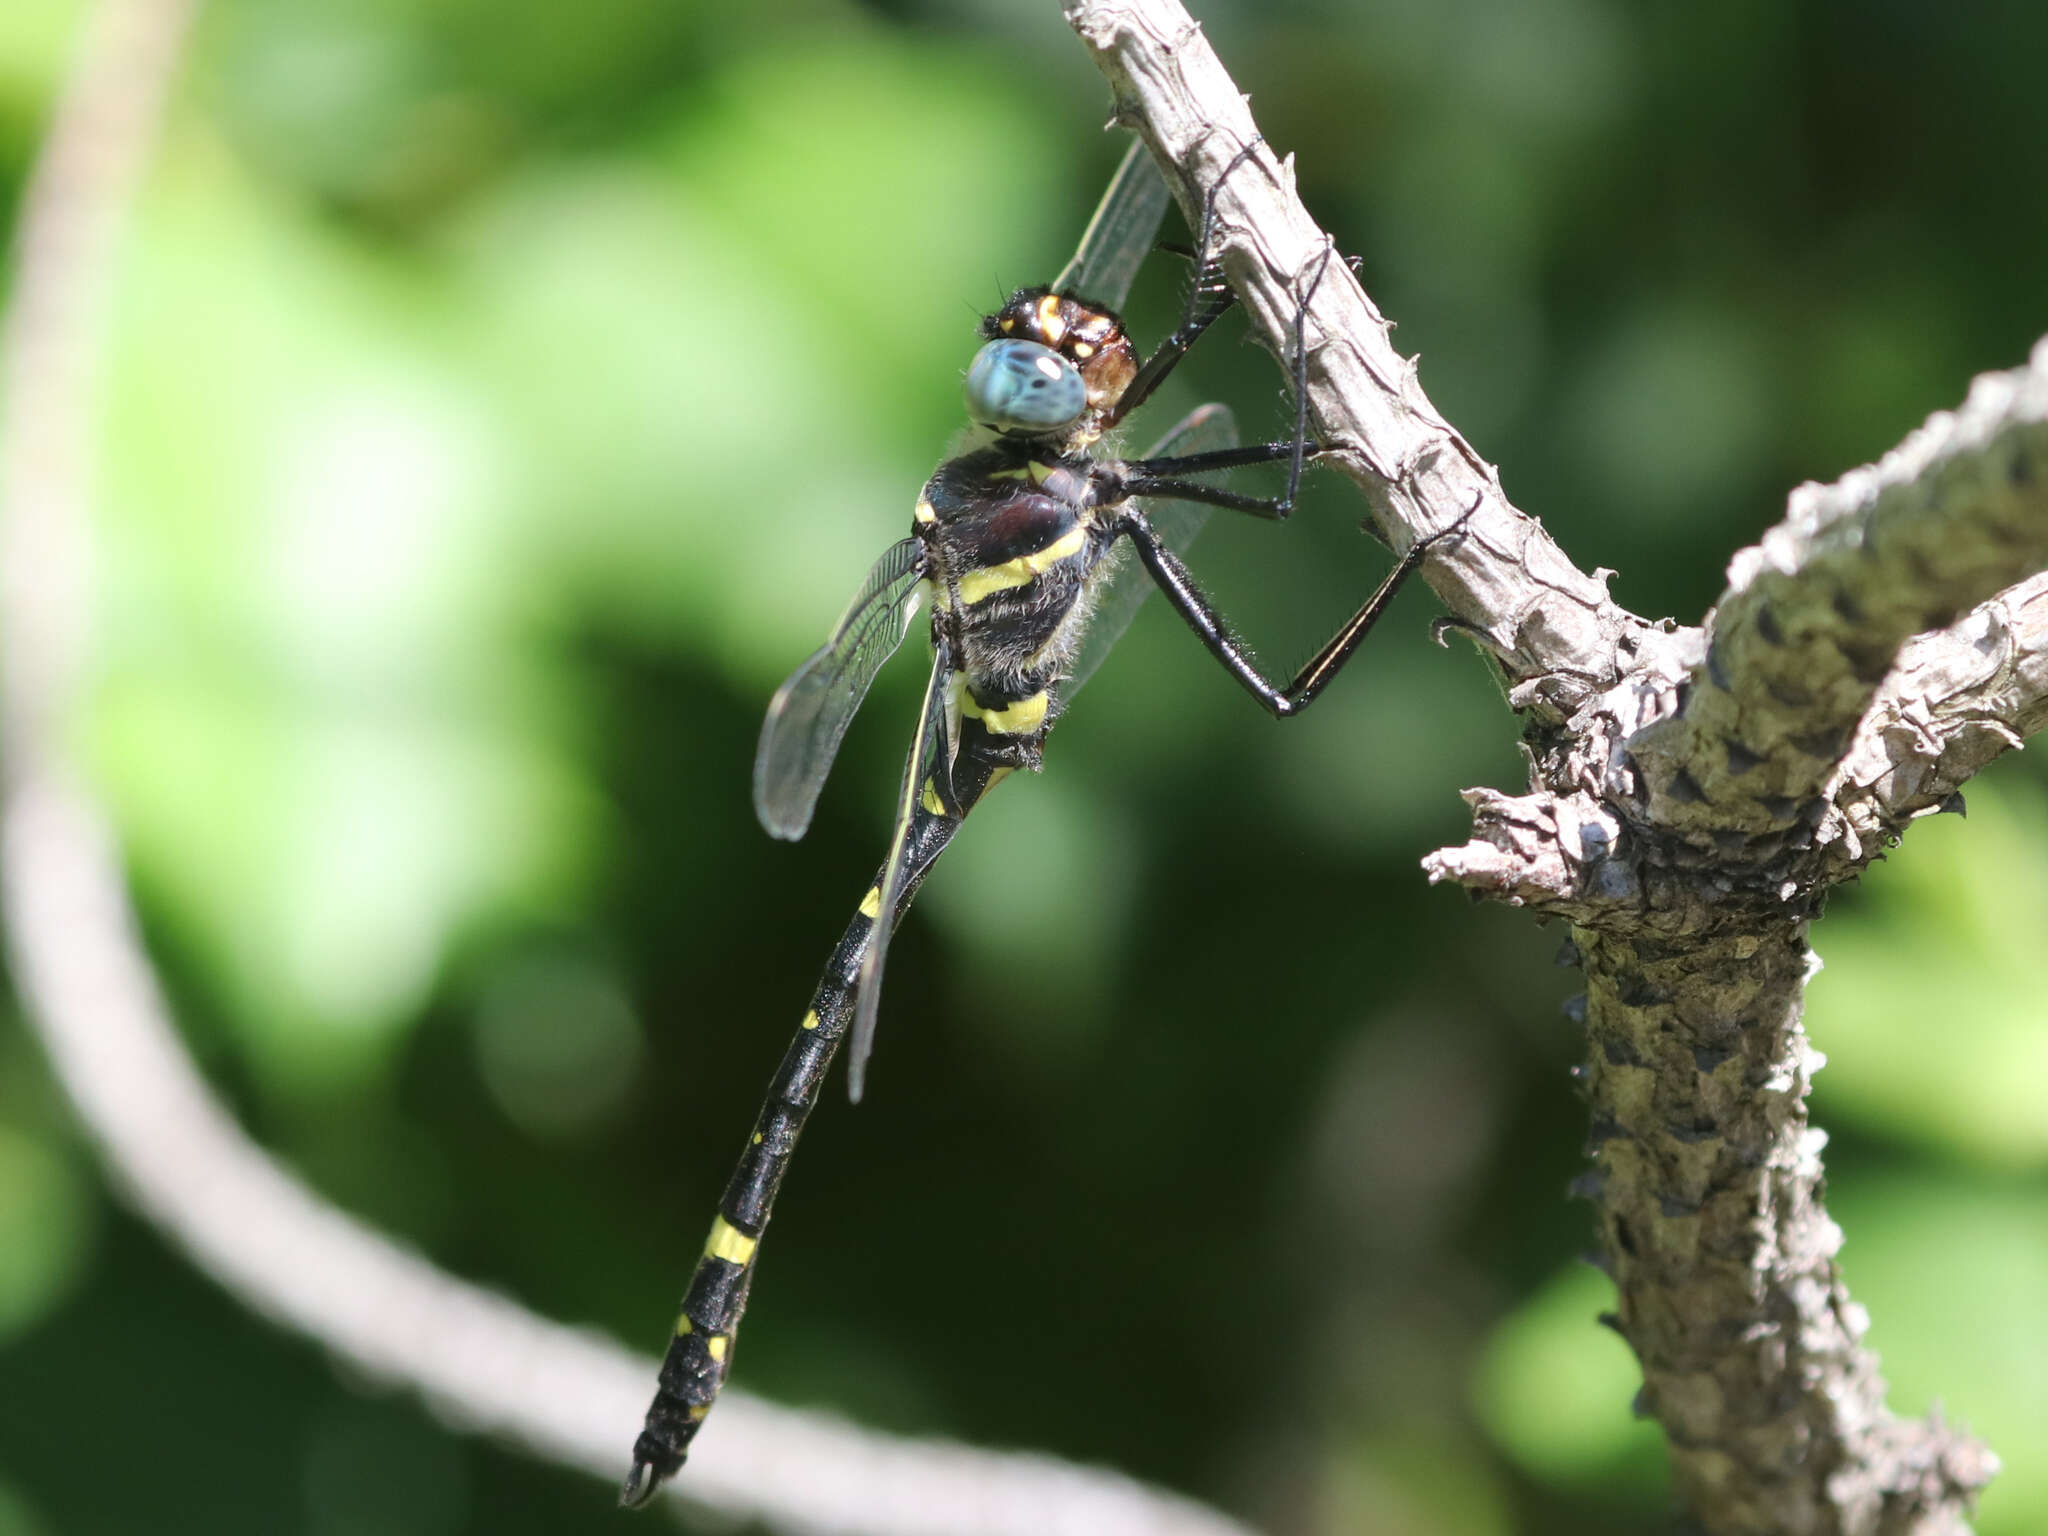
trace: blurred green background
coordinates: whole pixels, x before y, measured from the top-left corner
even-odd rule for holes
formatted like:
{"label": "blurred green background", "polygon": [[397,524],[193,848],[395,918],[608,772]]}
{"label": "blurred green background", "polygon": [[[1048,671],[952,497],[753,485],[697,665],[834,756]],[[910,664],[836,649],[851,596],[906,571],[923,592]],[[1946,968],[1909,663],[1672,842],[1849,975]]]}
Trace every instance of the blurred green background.
{"label": "blurred green background", "polygon": [[[952,436],[977,313],[1061,264],[1117,156],[1102,84],[1050,4],[762,0],[744,10],[663,0],[214,0],[196,44],[121,277],[102,472],[102,677],[90,734],[151,936],[194,1050],[254,1133],[330,1195],[464,1274],[656,1350],[764,1081],[881,846],[921,667],[904,660],[877,687],[805,844],[771,845],[747,804],[751,746],[769,690],[820,638]],[[1461,786],[1522,784],[1511,718],[1472,656],[1430,648],[1418,591],[1315,713],[1277,730],[1161,612],[1147,612],[1053,740],[1048,769],[977,812],[897,940],[868,1104],[850,1113],[833,1082],[784,1196],[738,1358],[747,1388],[889,1426],[1102,1461],[1221,1503],[1272,1531],[1438,1536],[1664,1531],[1671,1516],[1658,1436],[1628,1415],[1635,1378],[1565,1185],[1582,1162],[1557,933],[1422,883],[1417,858],[1465,833]],[[1624,5],[1610,0],[1207,0],[1207,30],[1449,414],[1583,566],[1614,566],[1622,602],[1695,621],[1792,484],[1864,462],[2048,329],[2048,9],[1897,4]],[[1903,1412],[1941,1404],[2005,1454],[1980,1529],[2008,1536],[2048,1523],[2048,784],[2025,758],[2005,762],[1828,914],[1811,1019],[1844,1262]],[[226,1299],[111,1197],[12,1008],[0,1020],[0,1536],[130,1531],[416,1536],[598,1529],[610,1490],[447,1431],[411,1398],[371,1391]],[[1213,520],[1194,563],[1276,669],[1308,651],[1384,569],[1347,485],[1325,477],[1286,529]],[[12,209],[80,14],[76,0],[0,4],[0,206]],[[1156,415],[1219,396],[1256,424],[1286,413],[1277,371],[1233,326],[1199,350]],[[1168,260],[1132,301],[1140,336],[1160,335],[1176,302]],[[923,1233],[915,1265],[875,1233]]]}

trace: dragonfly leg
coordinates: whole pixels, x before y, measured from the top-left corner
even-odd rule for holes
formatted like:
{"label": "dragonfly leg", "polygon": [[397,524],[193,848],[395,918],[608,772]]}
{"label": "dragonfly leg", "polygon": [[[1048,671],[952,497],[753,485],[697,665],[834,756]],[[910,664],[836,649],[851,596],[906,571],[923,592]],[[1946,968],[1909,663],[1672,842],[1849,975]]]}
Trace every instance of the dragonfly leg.
{"label": "dragonfly leg", "polygon": [[[1180,478],[1162,477],[1136,477],[1124,479],[1119,486],[1124,497],[1148,496],[1170,498],[1239,511],[1275,521],[1284,520],[1292,511],[1291,503],[1284,498],[1261,496]],[[1292,455],[1292,445],[1282,444],[1283,453],[1274,455],[1274,459]]]}
{"label": "dragonfly leg", "polygon": [[1296,409],[1295,432],[1287,488],[1278,501],[1275,516],[1284,518],[1291,509],[1297,496],[1305,460],[1311,443],[1308,424],[1306,317],[1311,302],[1326,272],[1335,247],[1334,240],[1325,240],[1322,257],[1297,304],[1292,325],[1293,390]]}
{"label": "dragonfly leg", "polygon": [[[1329,264],[1335,245],[1327,244],[1297,304],[1291,329],[1292,379],[1295,402],[1295,431],[1290,439],[1173,458],[1129,462],[1123,466],[1123,495],[1168,496],[1241,511],[1275,520],[1285,520],[1294,508],[1305,463],[1327,450],[1309,434],[1305,331],[1307,310]],[[1258,496],[1188,483],[1184,477],[1283,460],[1290,464],[1286,488],[1279,496]],[[1147,373],[1183,334],[1178,330],[1161,353],[1146,365],[1119,404],[1119,415],[1133,407]],[[1232,162],[1232,170],[1249,152],[1249,148]],[[1210,216],[1205,207],[1205,226]]]}
{"label": "dragonfly leg", "polygon": [[[1274,442],[1233,446],[1187,455],[1122,461],[1119,467],[1126,473],[1149,478],[1178,477],[1273,462],[1291,457],[1297,447],[1292,439]],[[1312,457],[1326,451],[1323,445],[1311,441],[1304,449],[1305,456]]]}
{"label": "dragonfly leg", "polygon": [[1292,493],[1277,497],[1254,495],[1207,484],[1187,477],[1246,466],[1317,457],[1326,450],[1320,444],[1289,441],[1247,445],[1184,456],[1132,461],[1103,466],[1098,475],[1098,497],[1105,505],[1136,496],[1170,498],[1233,509],[1276,521],[1289,517],[1293,506]]}
{"label": "dragonfly leg", "polygon": [[1112,426],[1143,404],[1174,369],[1199,338],[1236,300],[1224,280],[1214,246],[1217,198],[1222,187],[1237,168],[1254,154],[1264,140],[1255,137],[1237,153],[1206,191],[1196,233],[1196,268],[1180,320],[1174,331],[1144,363],[1125,390],[1108,425]]}
{"label": "dragonfly leg", "polygon": [[1357,649],[1402,586],[1435,547],[1458,536],[1479,505],[1478,501],[1447,528],[1415,541],[1361,607],[1284,687],[1263,676],[1247,650],[1231,633],[1180,560],[1160,542],[1141,511],[1130,509],[1119,520],[1118,533],[1131,539],[1149,575],[1207,650],[1276,718],[1290,718],[1306,709]]}

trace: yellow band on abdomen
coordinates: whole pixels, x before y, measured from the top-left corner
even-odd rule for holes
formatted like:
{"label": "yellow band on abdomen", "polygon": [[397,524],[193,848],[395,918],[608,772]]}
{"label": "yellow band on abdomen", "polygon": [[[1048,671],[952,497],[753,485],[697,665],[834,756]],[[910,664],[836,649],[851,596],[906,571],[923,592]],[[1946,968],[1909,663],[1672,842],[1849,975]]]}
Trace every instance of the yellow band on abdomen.
{"label": "yellow band on abdomen", "polygon": [[980,720],[987,731],[996,734],[1022,735],[1037,730],[1043,723],[1049,708],[1049,696],[1044,690],[1004,707],[991,709],[980,705],[963,689],[960,702],[961,716]]}
{"label": "yellow band on abdomen", "polygon": [[704,1252],[707,1257],[722,1259],[740,1266],[750,1263],[757,1247],[758,1240],[741,1232],[721,1215],[714,1220]]}

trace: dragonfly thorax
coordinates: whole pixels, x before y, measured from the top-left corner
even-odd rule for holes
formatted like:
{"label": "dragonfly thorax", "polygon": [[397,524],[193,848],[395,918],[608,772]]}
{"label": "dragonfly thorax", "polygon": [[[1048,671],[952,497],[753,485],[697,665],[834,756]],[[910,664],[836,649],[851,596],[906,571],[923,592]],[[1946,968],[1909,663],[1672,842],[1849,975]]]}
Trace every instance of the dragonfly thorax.
{"label": "dragonfly thorax", "polygon": [[[1077,633],[1078,603],[1111,535],[1097,511],[1091,460],[1061,457],[1006,440],[944,463],[926,486],[916,530],[928,553],[928,579],[932,585],[935,631],[940,631],[973,699],[999,711],[1041,695],[1064,676]],[[1025,729],[1009,731],[992,724],[995,734],[1038,736],[1047,712],[1041,701]]]}

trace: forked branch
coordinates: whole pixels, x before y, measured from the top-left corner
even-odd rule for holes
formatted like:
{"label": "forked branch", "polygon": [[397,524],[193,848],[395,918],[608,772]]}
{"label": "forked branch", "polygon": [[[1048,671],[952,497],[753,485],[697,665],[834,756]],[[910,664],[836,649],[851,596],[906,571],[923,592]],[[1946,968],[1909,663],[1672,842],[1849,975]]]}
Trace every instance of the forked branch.
{"label": "forked branch", "polygon": [[[1497,474],[1429,403],[1383,318],[1346,272],[1333,270],[1311,304],[1310,406],[1402,546],[1483,497],[1471,536],[1429,563],[1429,577],[1461,623],[1491,651],[1522,711],[1535,774],[1527,794],[1474,790],[1475,840],[1427,859],[1430,876],[1572,921],[1586,973],[1593,1170],[1580,1186],[1595,1201],[1621,1329],[1644,1366],[1643,1406],[1665,1425],[1678,1484],[1695,1517],[1716,1536],[1962,1532],[1971,1498],[1996,1469],[1990,1453],[1946,1424],[1893,1419],[1863,1324],[1832,1260],[1841,1236],[1822,1205],[1821,1136],[1806,1123],[1810,1052],[1801,1027],[1808,922],[1822,896],[2048,715],[2048,597],[2035,573],[2048,563],[2048,345],[2025,368],[1979,380],[1960,412],[1938,415],[1880,464],[1794,495],[1785,522],[1733,562],[1730,591],[1700,629],[1652,624],[1621,609],[1500,491]],[[1178,0],[1071,0],[1065,12],[1111,82],[1120,115],[1188,185],[1200,185],[1257,133],[1243,98]],[[1295,199],[1285,163],[1264,156],[1225,186],[1226,269],[1268,347],[1283,347],[1296,291],[1328,242]]]}

